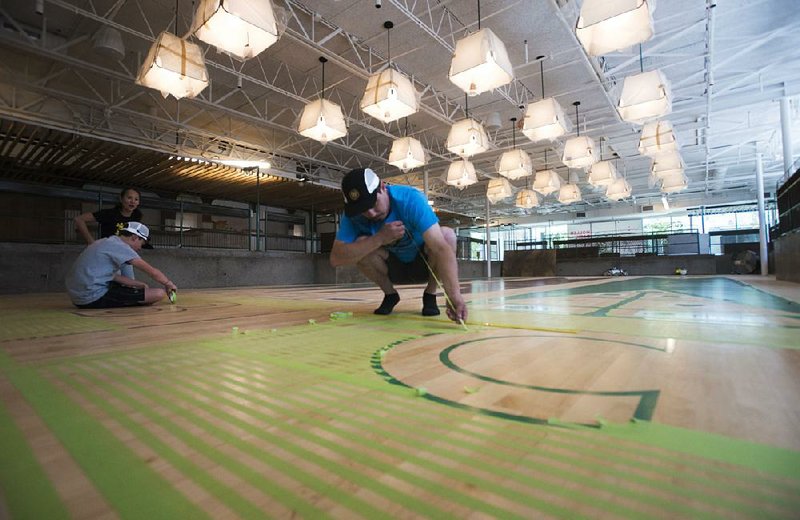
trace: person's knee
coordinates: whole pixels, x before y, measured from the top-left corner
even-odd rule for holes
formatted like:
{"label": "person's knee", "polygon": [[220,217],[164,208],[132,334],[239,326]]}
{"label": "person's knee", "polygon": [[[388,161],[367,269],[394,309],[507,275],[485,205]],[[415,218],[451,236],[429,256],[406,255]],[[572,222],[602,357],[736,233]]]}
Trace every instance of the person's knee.
{"label": "person's knee", "polygon": [[145,295],[144,304],[151,304],[156,303],[164,299],[167,295],[166,290],[159,288],[146,288],[145,291]]}

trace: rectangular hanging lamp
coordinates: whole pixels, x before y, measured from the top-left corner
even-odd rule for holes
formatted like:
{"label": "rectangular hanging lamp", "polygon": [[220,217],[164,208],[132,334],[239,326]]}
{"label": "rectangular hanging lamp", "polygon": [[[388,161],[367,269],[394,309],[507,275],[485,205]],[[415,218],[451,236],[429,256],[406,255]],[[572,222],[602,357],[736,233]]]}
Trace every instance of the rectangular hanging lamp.
{"label": "rectangular hanging lamp", "polygon": [[329,141],[344,137],[347,133],[346,123],[342,111],[341,107],[337,104],[325,99],[319,99],[307,103],[303,110],[298,127],[298,132],[302,135],[320,142],[324,144]]}
{"label": "rectangular hanging lamp", "polygon": [[545,196],[558,190],[562,183],[560,176],[555,171],[548,169],[542,170],[536,172],[534,180],[533,189]]}
{"label": "rectangular hanging lamp", "polygon": [[409,136],[400,138],[394,140],[392,146],[388,159],[388,163],[405,171],[421,166],[425,165],[427,161],[425,151],[419,140]]}
{"label": "rectangular hanging lamp", "polygon": [[470,185],[477,183],[477,177],[474,165],[469,161],[464,159],[454,161],[449,165],[446,176],[446,184],[462,189]]}
{"label": "rectangular hanging lamp", "polygon": [[278,26],[271,0],[200,0],[190,32],[201,40],[214,46],[219,50],[229,53],[241,59],[247,59],[257,55],[276,42],[279,36]]}
{"label": "rectangular hanging lamp", "polygon": [[623,49],[646,41],[654,35],[653,18],[653,12],[655,8],[655,0],[584,0],[576,26],[576,35],[587,53],[592,56],[604,55],[614,51]]}
{"label": "rectangular hanging lamp", "polygon": [[490,29],[484,28],[458,41],[452,58],[448,78],[468,95],[475,96],[483,92],[495,89],[509,83],[513,80],[513,68],[511,64],[504,44]]}
{"label": "rectangular hanging lamp", "polygon": [[519,149],[512,149],[502,154],[498,159],[496,163],[496,168],[499,174],[507,178],[512,180],[532,175],[532,162],[529,154]]}
{"label": "rectangular hanging lamp", "polygon": [[654,158],[651,168],[651,175],[657,179],[662,179],[670,175],[683,174],[685,167],[682,159],[679,153],[675,152],[671,152],[669,153],[660,154]]}
{"label": "rectangular hanging lamp", "polygon": [[670,113],[672,109],[672,96],[669,82],[659,69],[629,76],[624,79],[622,91],[618,104],[618,111],[622,119],[631,123],[642,124],[649,120],[659,118]]}
{"label": "rectangular hanging lamp", "polygon": [[591,166],[588,177],[588,182],[593,186],[607,186],[614,182],[618,177],[617,169],[612,161],[599,161]]}
{"label": "rectangular hanging lamp", "polygon": [[551,97],[529,104],[525,113],[522,132],[533,142],[548,140],[552,141],[571,131],[571,123],[567,118],[562,108],[555,98]]}
{"label": "rectangular hanging lamp", "polygon": [[618,201],[631,195],[632,191],[631,186],[625,178],[622,177],[618,178],[608,185],[606,192],[606,197],[611,200]]}
{"label": "rectangular hanging lamp", "polygon": [[680,149],[671,122],[666,120],[646,122],[641,131],[638,149],[641,154],[652,157],[663,153],[676,152]]}
{"label": "rectangular hanging lamp", "polygon": [[688,187],[688,180],[686,176],[683,172],[667,175],[661,178],[661,186],[660,188],[663,193],[673,193],[681,191]]}
{"label": "rectangular hanging lamp", "polygon": [[489,142],[488,137],[482,124],[475,120],[470,118],[466,118],[455,122],[449,131],[446,143],[446,148],[451,152],[462,157],[469,157],[487,150],[489,146]]}
{"label": "rectangular hanging lamp", "polygon": [[385,123],[391,122],[415,113],[418,108],[418,100],[417,93],[410,80],[398,71],[392,68],[388,68],[369,77],[367,86],[361,100],[360,107],[367,114]]}
{"label": "rectangular hanging lamp", "polygon": [[515,201],[515,206],[524,209],[528,209],[539,206],[539,198],[538,194],[534,191],[530,189],[521,189],[517,194]]}
{"label": "rectangular hanging lamp", "polygon": [[594,140],[587,136],[577,136],[566,140],[562,158],[563,163],[570,168],[583,169],[587,168],[597,161]]}
{"label": "rectangular hanging lamp", "polygon": [[569,204],[581,201],[582,199],[581,193],[580,189],[577,184],[569,183],[561,185],[559,192],[557,199],[560,203],[565,204]]}
{"label": "rectangular hanging lamp", "polygon": [[185,40],[165,31],[161,33],[151,47],[146,58],[141,67],[136,80],[137,84],[161,91],[164,98],[171,94],[177,99],[194,97],[208,86],[208,76],[203,57],[203,52],[197,44]]}
{"label": "rectangular hanging lamp", "polygon": [[487,198],[490,203],[494,204],[502,200],[509,198],[513,193],[512,188],[509,182],[506,178],[497,178],[489,181],[487,188]]}

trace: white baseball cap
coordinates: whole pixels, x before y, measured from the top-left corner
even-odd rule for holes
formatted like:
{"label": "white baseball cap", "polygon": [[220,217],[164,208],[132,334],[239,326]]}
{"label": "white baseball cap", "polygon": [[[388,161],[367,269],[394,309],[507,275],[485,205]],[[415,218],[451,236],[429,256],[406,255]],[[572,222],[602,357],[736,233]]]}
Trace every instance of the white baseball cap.
{"label": "white baseball cap", "polygon": [[126,227],[121,230],[131,233],[138,236],[144,240],[148,240],[149,236],[149,230],[147,226],[139,222],[132,221],[127,223]]}

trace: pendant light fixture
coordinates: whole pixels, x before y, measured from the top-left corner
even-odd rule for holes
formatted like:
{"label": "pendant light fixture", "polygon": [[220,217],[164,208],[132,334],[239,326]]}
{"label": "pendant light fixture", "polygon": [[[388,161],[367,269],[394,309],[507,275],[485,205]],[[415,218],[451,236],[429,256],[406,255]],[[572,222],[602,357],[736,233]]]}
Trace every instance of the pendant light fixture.
{"label": "pendant light fixture", "polygon": [[487,198],[490,203],[494,204],[502,200],[509,198],[513,193],[512,187],[506,178],[497,178],[489,181],[487,188]]}
{"label": "pendant light fixture", "polygon": [[465,113],[467,117],[454,123],[449,132],[445,146],[451,152],[462,157],[469,157],[487,150],[489,146],[489,141],[483,125],[479,122],[469,117],[468,112],[468,99],[465,95]]}
{"label": "pendant light fixture", "polygon": [[175,25],[175,34],[165,31],[161,33],[151,47],[146,58],[141,67],[136,79],[136,83],[143,86],[159,90],[165,98],[171,94],[177,99],[195,97],[207,87],[209,82],[202,51],[198,45],[177,36],[178,10],[178,3],[176,0]]}
{"label": "pendant light fixture", "polygon": [[462,189],[470,185],[477,183],[477,177],[474,165],[466,159],[461,159],[452,162],[448,168],[445,182],[449,185]]}
{"label": "pendant light fixture", "polygon": [[584,0],[576,26],[576,35],[589,56],[598,56],[617,50],[623,49],[650,39],[654,33],[653,22],[654,0]]}
{"label": "pendant light fixture", "polygon": [[498,173],[502,176],[512,180],[532,175],[532,164],[530,156],[522,150],[516,149],[515,136],[517,118],[513,116],[510,120],[512,123],[512,150],[503,153],[497,161],[496,166]]}
{"label": "pendant light fixture", "polygon": [[662,153],[676,152],[680,149],[671,122],[666,120],[646,122],[642,129],[638,148],[639,152],[643,155],[654,157]]}
{"label": "pendant light fixture", "polygon": [[545,98],[545,91],[543,67],[544,56],[536,57],[540,62],[540,70],[542,93],[542,100],[529,104],[525,113],[522,132],[533,142],[548,140],[552,141],[571,131],[571,126],[562,108],[555,98]]}
{"label": "pendant light fixture", "polygon": [[624,79],[622,91],[618,104],[618,111],[622,119],[630,123],[643,124],[647,121],[659,118],[670,113],[672,109],[671,89],[668,81],[660,69],[644,72],[641,45],[640,47],[640,74],[628,76]]}
{"label": "pendant light fixture", "polygon": [[360,104],[361,110],[373,117],[387,123],[406,117],[418,111],[418,98],[416,90],[409,79],[392,67],[390,49],[390,31],[393,26],[392,21],[386,21],[383,26],[387,29],[387,67],[383,70],[370,76]]}
{"label": "pendant light fixture", "polygon": [[660,154],[654,158],[651,168],[651,175],[656,179],[662,179],[671,175],[684,174],[685,168],[682,158],[678,152],[670,152],[668,153]]}
{"label": "pendant light fixture", "polygon": [[557,199],[561,204],[569,204],[581,201],[582,197],[580,189],[576,182],[578,182],[577,173],[570,171],[568,175],[569,182],[565,184],[561,185]]}
{"label": "pendant light fixture", "polygon": [[343,137],[348,133],[341,107],[337,104],[324,99],[325,89],[325,64],[327,60],[324,56],[318,59],[322,64],[322,87],[320,99],[307,103],[303,110],[298,127],[298,132],[302,135],[325,144],[329,141]]}
{"label": "pendant light fixture", "polygon": [[614,182],[619,177],[615,165],[612,161],[603,160],[603,141],[601,137],[601,160],[591,166],[589,171],[588,180],[589,184],[595,187],[600,186],[607,186]]}
{"label": "pendant light fixture", "polygon": [[626,178],[623,176],[619,176],[608,185],[606,191],[606,196],[609,200],[616,201],[629,197],[632,193],[632,189]]}
{"label": "pendant light fixture", "polygon": [[580,136],[580,130],[579,111],[580,101],[573,102],[576,112],[576,124],[577,136],[567,140],[564,147],[562,162],[570,168],[583,169],[587,168],[597,161],[594,142],[589,136]]}
{"label": "pendant light fixture", "polygon": [[200,0],[190,32],[201,40],[214,46],[218,49],[241,59],[247,59],[257,55],[276,42],[279,37],[278,26],[271,0]]}
{"label": "pendant light fixture", "polygon": [[618,201],[630,196],[632,192],[632,188],[626,179],[622,177],[618,178],[607,187],[606,194],[607,198],[613,201]]}
{"label": "pendant light fixture", "polygon": [[478,0],[478,31],[459,40],[456,45],[448,76],[450,80],[469,96],[475,96],[487,91],[492,90],[509,83],[513,80],[513,68],[511,64],[504,44],[489,28],[481,29],[480,0]]}
{"label": "pendant light fixture", "polygon": [[533,190],[546,196],[560,189],[562,183],[559,175],[553,170],[547,168],[548,164],[547,159],[547,152],[545,149],[545,169],[536,172],[533,186]]}
{"label": "pendant light fixture", "polygon": [[537,193],[530,188],[530,175],[526,180],[526,187],[518,191],[515,200],[515,206],[522,209],[530,209],[539,205],[539,197]]}
{"label": "pendant light fixture", "polygon": [[683,172],[668,175],[662,178],[661,179],[661,184],[660,188],[663,193],[673,193],[681,191],[688,187],[688,180],[686,176]]}
{"label": "pendant light fixture", "polygon": [[406,117],[405,126],[405,136],[394,140],[392,146],[388,159],[388,163],[399,168],[403,171],[405,171],[425,165],[427,162],[427,157],[424,149],[420,141],[412,137],[407,136],[408,119]]}

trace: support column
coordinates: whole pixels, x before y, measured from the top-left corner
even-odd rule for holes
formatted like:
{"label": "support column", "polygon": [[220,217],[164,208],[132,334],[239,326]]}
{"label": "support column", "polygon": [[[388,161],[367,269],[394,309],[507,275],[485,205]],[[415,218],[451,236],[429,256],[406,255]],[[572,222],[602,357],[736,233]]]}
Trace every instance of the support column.
{"label": "support column", "polygon": [[793,161],[792,137],[791,130],[791,124],[790,101],[789,97],[784,97],[780,99],[780,113],[783,154],[784,174],[790,173]]}
{"label": "support column", "polygon": [[490,224],[490,206],[488,198],[486,198],[486,205],[485,209],[486,215],[486,239],[485,246],[486,268],[487,278],[491,278],[491,247]]}
{"label": "support column", "polygon": [[760,266],[761,275],[765,276],[768,275],[768,259],[767,236],[764,194],[763,165],[763,154],[757,151],[756,156],[757,198],[759,224]]}

